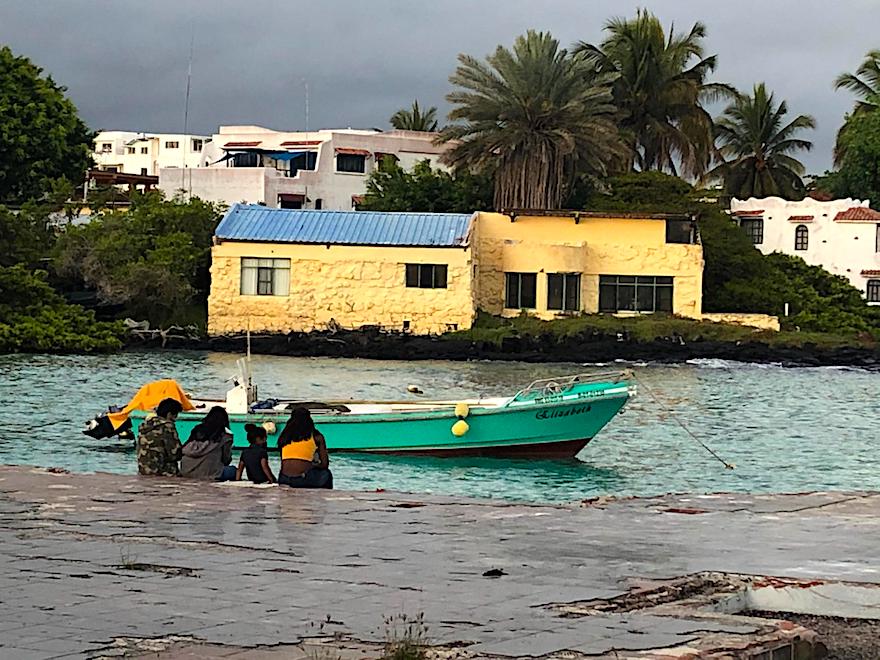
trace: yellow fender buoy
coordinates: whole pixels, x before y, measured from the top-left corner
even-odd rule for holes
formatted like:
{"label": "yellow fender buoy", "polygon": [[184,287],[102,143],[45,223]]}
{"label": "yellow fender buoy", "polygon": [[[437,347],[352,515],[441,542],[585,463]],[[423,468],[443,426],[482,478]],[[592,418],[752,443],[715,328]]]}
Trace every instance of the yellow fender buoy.
{"label": "yellow fender buoy", "polygon": [[467,403],[463,402],[458,402],[455,407],[455,415],[460,419],[466,418],[469,414],[469,407]]}
{"label": "yellow fender buoy", "polygon": [[452,433],[457,437],[461,437],[467,433],[469,429],[468,423],[462,419],[461,419],[454,423],[451,429]]}
{"label": "yellow fender buoy", "polygon": [[262,424],[262,426],[266,431],[268,435],[273,435],[276,431],[276,424],[272,421],[267,421]]}

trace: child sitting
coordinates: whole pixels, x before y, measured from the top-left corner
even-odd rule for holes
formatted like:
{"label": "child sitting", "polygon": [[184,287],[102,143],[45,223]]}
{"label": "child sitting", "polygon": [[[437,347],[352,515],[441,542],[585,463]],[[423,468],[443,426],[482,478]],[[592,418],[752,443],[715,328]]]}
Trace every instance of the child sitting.
{"label": "child sitting", "polygon": [[247,476],[254,484],[272,483],[276,481],[268,462],[267,439],[267,432],[264,427],[249,423],[245,425],[249,447],[242,450],[235,480],[241,480],[243,473],[246,469]]}

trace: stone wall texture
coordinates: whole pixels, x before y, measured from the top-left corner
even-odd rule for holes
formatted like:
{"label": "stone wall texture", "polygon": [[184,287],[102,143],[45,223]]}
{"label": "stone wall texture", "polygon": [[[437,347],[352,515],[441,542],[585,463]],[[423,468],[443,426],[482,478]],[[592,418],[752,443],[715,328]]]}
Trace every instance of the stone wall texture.
{"label": "stone wall texture", "polygon": [[[323,330],[331,326],[331,319],[342,328],[355,329],[365,325],[379,325],[384,328],[402,330],[407,320],[411,331],[418,334],[442,333],[454,327],[461,329],[470,327],[474,316],[470,251],[462,248],[409,248],[326,246],[226,242],[213,247],[212,254],[212,286],[208,303],[209,335],[235,334],[249,329],[253,332],[282,332]],[[241,257],[291,258],[290,289],[288,296],[240,295]],[[447,289],[406,288],[405,283],[405,267],[407,263],[448,264]]]}

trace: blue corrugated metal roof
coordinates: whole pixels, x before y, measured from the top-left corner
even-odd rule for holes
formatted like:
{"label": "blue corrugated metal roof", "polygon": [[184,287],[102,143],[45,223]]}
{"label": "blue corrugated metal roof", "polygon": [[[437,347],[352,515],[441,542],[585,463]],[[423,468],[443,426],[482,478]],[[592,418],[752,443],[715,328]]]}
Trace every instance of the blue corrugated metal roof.
{"label": "blue corrugated metal roof", "polygon": [[467,214],[311,210],[275,209],[257,205],[235,204],[230,208],[216,229],[215,235],[218,239],[239,241],[353,245],[449,247],[467,245],[472,215]]}

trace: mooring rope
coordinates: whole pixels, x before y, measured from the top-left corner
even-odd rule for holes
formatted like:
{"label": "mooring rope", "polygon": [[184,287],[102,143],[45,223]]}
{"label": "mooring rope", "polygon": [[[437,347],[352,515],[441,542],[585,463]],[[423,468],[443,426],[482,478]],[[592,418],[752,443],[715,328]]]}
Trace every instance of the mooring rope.
{"label": "mooring rope", "polygon": [[731,470],[735,469],[735,464],[726,461],[712,449],[697,437],[672,410],[663,404],[654,393],[652,389],[633,372],[633,375],[639,386],[644,388],[649,394],[652,400],[669,416],[694,440],[710,454],[725,466],[725,468]]}

